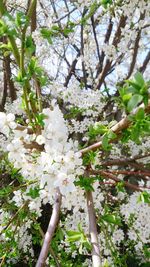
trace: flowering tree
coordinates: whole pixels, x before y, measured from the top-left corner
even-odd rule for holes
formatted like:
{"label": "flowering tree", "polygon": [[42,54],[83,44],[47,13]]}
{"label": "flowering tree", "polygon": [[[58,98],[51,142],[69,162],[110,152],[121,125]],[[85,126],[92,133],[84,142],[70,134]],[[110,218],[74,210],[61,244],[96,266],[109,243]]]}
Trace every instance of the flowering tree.
{"label": "flowering tree", "polygon": [[150,154],[149,135],[150,131],[149,70],[150,52],[149,48],[150,8],[150,2],[145,0],[123,1],[99,0],[87,1],[74,0],[40,1],[32,0],[24,1],[0,1],[0,39],[1,88],[0,119],[1,161],[0,165],[1,177],[0,244],[1,266],[55,266],[74,267],[87,266],[102,267],[149,266],[150,262],[150,229],[149,225],[150,215],[150,168]]}

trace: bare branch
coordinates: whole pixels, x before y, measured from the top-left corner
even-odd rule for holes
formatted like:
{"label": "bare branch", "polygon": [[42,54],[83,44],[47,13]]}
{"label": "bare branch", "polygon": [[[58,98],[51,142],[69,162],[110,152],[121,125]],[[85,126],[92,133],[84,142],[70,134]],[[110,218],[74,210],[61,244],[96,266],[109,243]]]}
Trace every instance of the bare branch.
{"label": "bare branch", "polygon": [[59,220],[59,215],[60,211],[61,203],[62,196],[59,189],[58,188],[56,189],[55,200],[54,205],[51,218],[50,219],[49,225],[46,233],[45,236],[41,251],[37,262],[36,267],[44,267],[47,256],[49,251],[49,247],[51,243],[52,239],[53,236]]}
{"label": "bare branch", "polygon": [[133,55],[129,70],[128,74],[126,78],[127,79],[129,79],[133,71],[135,66],[138,53],[139,43],[141,35],[141,31],[138,31],[134,46],[133,51]]}
{"label": "bare branch", "polygon": [[[57,266],[58,267],[62,267],[58,260],[52,247],[50,245],[49,247],[49,251],[51,255],[54,259]],[[42,238],[44,239],[45,236],[43,231],[41,227],[39,225],[39,231],[41,235]],[[33,218],[33,219],[35,222],[36,223],[38,222]]]}
{"label": "bare branch", "polygon": [[145,73],[144,72],[150,60],[150,51],[149,51],[146,56],[142,66],[139,68],[139,70],[141,73]]}
{"label": "bare branch", "polygon": [[[5,77],[7,81],[7,86],[9,90],[9,93],[11,101],[12,102],[17,99],[16,89],[14,85],[14,83],[11,76],[11,72],[10,61],[11,63],[10,58],[10,56],[8,55],[6,56],[4,56],[3,64],[4,68]],[[6,45],[7,41],[7,40],[4,36],[3,41]]]}
{"label": "bare branch", "polygon": [[[108,43],[112,32],[113,27],[113,23],[111,18],[110,17],[109,22],[108,29],[107,29],[104,42],[106,44]],[[105,56],[104,50],[103,52],[102,50],[100,60],[97,67],[96,68],[97,70],[96,79],[98,76],[101,72],[103,67],[103,64]]]}
{"label": "bare branch", "polygon": [[91,18],[93,32],[96,45],[97,49],[97,54],[99,59],[99,63],[101,60],[100,51],[97,37],[95,25],[94,18],[94,14]]}
{"label": "bare branch", "polygon": [[72,63],[72,64],[70,68],[67,76],[65,80],[64,86],[67,87],[72,76],[75,71],[75,68],[78,61],[78,56],[79,58],[80,54],[79,52],[76,57]]}
{"label": "bare branch", "polygon": [[149,169],[145,168],[144,164],[137,162],[136,160],[142,159],[148,157],[150,157],[150,154],[145,154],[147,155],[140,155],[136,156],[133,158],[121,158],[108,160],[101,163],[102,166],[114,166],[112,165],[121,166],[128,166],[128,165],[133,167],[137,170],[141,170],[143,173],[143,171],[145,172],[149,172]]}
{"label": "bare branch", "polygon": [[[126,22],[127,18],[123,16],[121,16],[119,24],[113,40],[111,44],[117,48],[118,43],[120,42],[121,36],[121,29],[125,27]],[[96,89],[99,89],[103,83],[105,79],[105,78],[110,70],[112,62],[108,59],[107,58],[105,66],[102,72],[102,73],[99,74],[98,78],[98,82],[96,86]]]}
{"label": "bare branch", "polygon": [[[118,183],[119,182],[123,182],[125,187],[127,187],[136,191],[142,191],[141,187],[130,183],[126,181],[123,181],[115,176],[115,175],[112,174],[107,171],[108,172],[101,170],[103,171],[96,171],[92,170],[91,173],[95,174],[99,174],[103,176],[107,179],[110,179]],[[145,186],[144,189],[146,189]]]}
{"label": "bare branch", "polygon": [[92,193],[91,191],[87,191],[86,194],[87,204],[89,220],[89,231],[91,240],[92,248],[92,257],[93,267],[99,267],[101,266],[100,251],[98,239],[97,226],[95,213],[94,208],[93,198]]}
{"label": "bare branch", "polygon": [[[87,88],[87,72],[85,66],[84,60],[82,60],[82,65],[83,79],[85,87]],[[84,24],[81,24],[81,54],[84,58],[84,40],[83,36],[84,30]],[[82,15],[82,19],[83,19],[87,12],[87,9],[85,8]]]}
{"label": "bare branch", "polygon": [[7,94],[7,83],[6,74],[4,70],[4,76],[3,74],[4,78],[3,92],[2,97],[0,105],[0,110],[1,112],[4,111],[4,107],[6,102]]}
{"label": "bare branch", "polygon": [[59,22],[65,18],[70,16],[70,14],[71,14],[78,8],[75,7],[66,14],[60,18],[54,21],[54,23],[58,23]]}
{"label": "bare branch", "polygon": [[112,170],[110,171],[109,169],[109,172],[116,174],[131,175],[141,176],[143,179],[147,180],[149,179],[145,177],[147,176],[150,177],[150,172],[141,171],[137,171],[123,170]]}

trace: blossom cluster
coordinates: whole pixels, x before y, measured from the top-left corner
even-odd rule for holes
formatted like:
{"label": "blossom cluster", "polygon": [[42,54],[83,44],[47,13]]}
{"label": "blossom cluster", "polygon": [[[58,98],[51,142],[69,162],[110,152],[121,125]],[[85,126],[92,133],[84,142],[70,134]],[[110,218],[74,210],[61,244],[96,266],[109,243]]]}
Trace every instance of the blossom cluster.
{"label": "blossom cluster", "polygon": [[135,242],[135,251],[136,249],[138,255],[142,258],[143,257],[142,250],[144,244],[149,244],[150,240],[149,218],[150,214],[150,208],[148,204],[149,203],[143,203],[139,201],[139,199],[140,193],[134,193],[129,199],[128,203],[126,204],[122,204],[121,209],[120,207],[121,213],[124,217],[125,223],[130,224],[130,228],[128,232],[128,237],[131,241]]}
{"label": "blossom cluster", "polygon": [[[92,144],[93,139],[89,137],[89,126],[96,131],[103,125],[114,125],[115,114],[124,117],[124,111],[120,111],[118,92],[113,99],[113,94],[120,82],[129,78],[131,67],[135,70],[148,63],[146,53],[149,48],[149,18],[150,2],[145,0],[123,1],[107,1],[87,1],[83,0],[71,1],[50,1],[46,0],[37,2],[37,21],[36,30],[32,33],[27,25],[27,41],[24,45],[29,45],[28,41],[33,38],[33,42],[30,48],[36,47],[34,54],[47,76],[50,83],[43,86],[41,90],[46,100],[42,102],[44,107],[50,104],[50,108],[43,108],[41,113],[35,112],[31,124],[21,107],[22,97],[20,92],[22,84],[27,80],[31,85],[31,93],[27,101],[32,113],[32,96],[36,97],[37,86],[34,75],[30,77],[26,76],[19,86],[14,82],[17,89],[17,98],[13,103],[7,102],[4,108],[6,112],[0,112],[0,127],[1,149],[8,154],[7,164],[13,166],[13,179],[8,187],[2,189],[1,195],[7,195],[6,205],[0,211],[0,229],[2,246],[10,247],[11,242],[14,242],[9,255],[13,260],[8,259],[6,264],[15,264],[19,258],[20,251],[24,254],[27,262],[34,257],[34,250],[32,244],[39,241],[39,236],[34,239],[35,230],[42,232],[37,221],[42,218],[44,206],[53,204],[55,191],[58,187],[63,198],[61,209],[62,213],[60,225],[63,230],[63,237],[56,232],[56,242],[60,241],[57,248],[61,255],[61,251],[75,262],[77,257],[87,257],[82,266],[90,267],[92,264],[89,258],[89,217],[86,200],[86,191],[90,189],[92,191],[95,213],[98,226],[98,237],[103,266],[116,266],[116,259],[120,260],[117,266],[122,267],[122,258],[129,257],[134,251],[140,263],[148,261],[143,252],[150,242],[150,229],[149,225],[150,213],[149,203],[139,200],[145,188],[147,196],[150,191],[149,168],[149,157],[150,146],[149,139],[142,136],[142,144],[137,144],[133,141],[129,141],[125,144],[115,139],[114,143],[110,145],[106,126],[104,132],[106,139],[102,139],[103,147],[96,151],[92,151],[82,156],[78,147]],[[68,229],[73,233],[79,230],[78,228],[82,228],[87,243],[80,244],[79,240],[70,245],[67,237]],[[29,1],[7,1],[8,10],[14,10],[13,5],[20,11],[25,10]],[[90,171],[100,171],[104,169],[108,173],[108,177],[101,175],[90,176]],[[18,68],[15,64],[14,56],[10,66],[15,77]],[[25,70],[31,62],[26,51],[25,56]],[[16,36],[16,43],[20,52],[20,31]],[[133,188],[126,188],[126,185],[135,186],[142,192],[133,193]],[[99,140],[103,135],[97,131],[95,141]],[[147,175],[143,176],[142,171],[145,166]],[[37,67],[37,81],[41,82]],[[122,257],[122,251],[127,252],[125,256]],[[0,78],[3,86],[3,74]],[[146,77],[150,70],[145,70]],[[39,98],[34,107],[39,104]],[[13,188],[10,195],[10,186]],[[125,165],[130,161],[131,165]],[[109,160],[110,165],[106,166]],[[124,159],[124,165],[121,164]]]}
{"label": "blossom cluster", "polygon": [[[56,187],[60,187],[62,195],[66,196],[66,194],[74,191],[75,187],[74,182],[77,175],[82,175],[84,170],[82,164],[81,154],[77,152],[78,148],[78,143],[68,139],[68,131],[62,114],[59,108],[56,104],[53,103],[52,110],[48,109],[44,109],[43,112],[44,120],[43,118],[44,128],[39,136],[33,133],[29,134],[27,129],[17,129],[17,124],[14,122],[15,116],[11,114],[0,113],[0,117],[1,121],[0,127],[2,133],[8,135],[10,130],[13,130],[13,139],[7,147],[8,155],[9,160],[14,164],[15,168],[21,169],[21,172],[25,180],[38,180],[41,188],[47,185],[49,193],[53,191]],[[42,151],[38,151],[38,147],[42,149]]]}

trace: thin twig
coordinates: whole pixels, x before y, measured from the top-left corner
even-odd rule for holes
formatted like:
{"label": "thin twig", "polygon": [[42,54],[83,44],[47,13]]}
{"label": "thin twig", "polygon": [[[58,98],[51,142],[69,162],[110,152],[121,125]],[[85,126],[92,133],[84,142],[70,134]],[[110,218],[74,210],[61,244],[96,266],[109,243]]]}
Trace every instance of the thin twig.
{"label": "thin twig", "polygon": [[[118,27],[114,36],[112,43],[112,44],[117,50],[117,47],[120,41],[121,37],[121,29],[125,27],[126,23],[127,17],[121,16]],[[103,69],[102,73],[99,74],[97,78],[98,80],[97,84],[95,88],[95,89],[99,89],[103,83],[111,68],[112,60],[107,59],[106,62],[106,63]]]}
{"label": "thin twig", "polygon": [[145,176],[149,176],[150,178],[150,172],[135,171],[123,170],[114,170],[112,171],[108,170],[112,173],[119,174],[130,175],[134,174],[132,175]]}
{"label": "thin twig", "polygon": [[118,178],[114,175],[108,172],[101,170],[103,171],[99,170],[99,171],[92,170],[91,172],[94,174],[99,174],[105,177],[106,179],[110,179],[116,182],[116,183],[121,182],[125,183],[124,184],[124,186],[136,191],[143,191],[141,190],[143,189],[147,189],[146,187],[142,187],[142,189],[141,188],[141,187],[130,183],[126,181],[122,180]]}
{"label": "thin twig", "polygon": [[149,51],[146,56],[142,66],[139,68],[139,72],[144,73],[145,70],[150,60],[150,51]]}
{"label": "thin twig", "polygon": [[27,200],[18,210],[14,215],[9,221],[7,225],[1,230],[0,235],[7,229],[16,218],[21,210],[27,206],[29,202],[29,200]]}

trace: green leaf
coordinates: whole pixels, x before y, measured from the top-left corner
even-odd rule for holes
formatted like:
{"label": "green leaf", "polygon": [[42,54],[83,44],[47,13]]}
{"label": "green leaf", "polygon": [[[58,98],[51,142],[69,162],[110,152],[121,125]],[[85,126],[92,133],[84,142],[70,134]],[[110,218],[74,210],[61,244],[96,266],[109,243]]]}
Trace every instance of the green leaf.
{"label": "green leaf", "polygon": [[148,96],[149,98],[148,94],[145,94],[143,97],[143,101],[145,106],[148,106],[148,98],[149,100]]}
{"label": "green leaf", "polygon": [[63,230],[59,227],[56,234],[58,238],[58,240],[63,240],[64,236],[64,234]]}
{"label": "green leaf", "polygon": [[29,98],[31,101],[35,101],[36,100],[36,96],[35,92],[31,91],[29,94]]}
{"label": "green leaf", "polygon": [[128,103],[127,108],[130,113],[134,108],[136,108],[139,103],[143,100],[143,96],[138,94],[136,94],[132,96]]}
{"label": "green leaf", "polygon": [[26,26],[28,25],[28,19],[26,15],[22,12],[18,12],[16,15],[16,19],[15,22],[17,27],[21,29],[22,29]]}
{"label": "green leaf", "polygon": [[117,136],[114,132],[110,130],[108,133],[108,138],[111,140],[115,139]]}
{"label": "green leaf", "polygon": [[84,155],[83,158],[83,165],[88,166],[86,165],[93,164],[95,162],[95,158],[97,154],[95,151],[90,151]]}
{"label": "green leaf", "polygon": [[59,36],[62,30],[61,30],[59,26],[55,25],[54,24],[51,28],[51,29],[46,28],[42,28],[41,30],[41,34],[43,38],[47,39],[47,40],[50,44],[54,43],[52,41],[53,37],[55,37]]}
{"label": "green leaf", "polygon": [[95,139],[96,137],[96,136],[106,133],[108,130],[106,126],[102,124],[101,125],[98,121],[94,126],[90,126],[89,129],[88,135],[91,139]]}
{"label": "green leaf", "polygon": [[139,72],[137,72],[134,76],[134,78],[137,84],[141,86],[142,88],[143,86],[145,83],[145,82],[141,73]]}
{"label": "green leaf", "polygon": [[107,260],[105,260],[103,265],[101,266],[104,267],[110,267],[110,265],[109,265]]}
{"label": "green leaf", "polygon": [[87,15],[83,17],[82,17],[81,21],[81,25],[86,25],[88,19],[91,18],[99,7],[101,3],[99,1],[99,3],[96,1],[94,1],[91,5],[89,9],[89,11]]}
{"label": "green leaf", "polygon": [[12,191],[14,189],[10,187],[12,186],[7,186],[4,188],[0,189],[0,198],[8,196]]}
{"label": "green leaf", "polygon": [[81,233],[76,231],[67,231],[67,237],[68,235],[67,240],[69,242],[73,242],[80,241],[81,237]]}
{"label": "green leaf", "polygon": [[136,119],[139,120],[143,120],[145,116],[145,113],[143,108],[140,108],[136,114]]}
{"label": "green leaf", "polygon": [[22,76],[22,75],[21,71],[19,71],[17,76],[15,78],[16,83],[17,82],[22,86],[24,86],[26,82],[28,79],[27,75]]}
{"label": "green leaf", "polygon": [[30,196],[34,199],[38,197],[39,197],[39,193],[40,189],[35,187],[36,188],[30,188],[28,194],[27,192],[27,196]]}
{"label": "green leaf", "polygon": [[142,130],[143,130],[144,133],[148,133],[149,135],[150,131],[150,121],[146,120],[145,119],[143,126]]}
{"label": "green leaf", "polygon": [[35,70],[37,67],[37,59],[33,56],[30,61],[28,65],[28,71],[31,77],[34,73],[35,71]]}
{"label": "green leaf", "polygon": [[140,94],[143,95],[147,95],[148,93],[148,87],[149,86],[145,85],[140,89]]}
{"label": "green leaf", "polygon": [[37,124],[38,124],[43,127],[44,127],[44,119],[47,117],[42,113],[38,113],[40,114],[36,114],[36,120]]}
{"label": "green leaf", "polygon": [[135,87],[131,86],[130,86],[127,91],[130,93],[135,94],[139,94],[139,89],[138,91]]}
{"label": "green leaf", "polygon": [[[150,259],[150,247],[146,244],[145,243],[143,250],[144,254],[146,258]],[[148,267],[148,265],[146,266]]]}
{"label": "green leaf", "polygon": [[92,185],[93,185],[94,181],[94,179],[87,177],[80,176],[78,181],[76,181],[74,182],[76,186],[80,186],[82,188],[87,191],[94,191],[94,189]]}
{"label": "green leaf", "polygon": [[11,46],[10,42],[6,43],[8,44],[0,43],[0,51],[1,49],[5,51],[6,50],[11,51]]}
{"label": "green leaf", "polygon": [[116,188],[118,192],[125,192],[124,183],[124,181],[121,181],[117,183]]}
{"label": "green leaf", "polygon": [[77,118],[79,115],[79,117],[83,114],[81,113],[85,110],[82,108],[81,108],[74,106],[76,107],[71,107],[69,111],[70,112],[66,114],[63,116],[67,119],[73,118]]}
{"label": "green leaf", "polygon": [[8,29],[6,24],[5,24],[3,20],[0,20],[0,36],[2,36],[6,34],[7,34]]}
{"label": "green leaf", "polygon": [[15,30],[14,20],[12,16],[8,13],[6,13],[2,18],[1,20],[0,18],[0,36],[13,36],[13,37],[17,35],[16,28]]}
{"label": "green leaf", "polygon": [[48,80],[47,76],[45,75],[44,74],[44,70],[40,67],[38,66],[37,59],[33,56],[30,61],[28,65],[27,74],[28,72],[28,77],[36,76],[38,81],[39,81],[41,86],[45,86],[47,84]]}
{"label": "green leaf", "polygon": [[126,103],[131,99],[132,95],[132,93],[128,93],[128,94],[123,95],[122,99],[124,103]]}
{"label": "green leaf", "polygon": [[138,198],[138,201],[136,202],[141,202],[150,204],[150,194],[148,192],[144,191],[145,192],[142,192]]}
{"label": "green leaf", "polygon": [[108,150],[109,145],[109,141],[108,136],[109,135],[105,134],[102,139],[102,147],[104,150]]}
{"label": "green leaf", "polygon": [[110,140],[115,138],[116,136],[116,134],[111,131],[107,132],[109,133],[105,133],[102,139],[102,148],[107,151],[111,149],[111,147],[112,147],[109,143]]}
{"label": "green leaf", "polygon": [[82,254],[83,250],[83,243],[81,243],[79,247],[79,254]]}
{"label": "green leaf", "polygon": [[35,49],[35,45],[34,44],[31,36],[27,36],[26,40],[25,41],[25,51],[27,54],[28,55],[32,55],[34,53]]}
{"label": "green leaf", "polygon": [[52,34],[50,30],[46,28],[42,28],[44,29],[41,29],[41,34],[44,39],[48,39],[47,40],[49,43],[50,44],[54,43],[52,41]]}
{"label": "green leaf", "polygon": [[81,223],[78,224],[78,229],[80,233],[84,233],[84,231],[83,231]]}
{"label": "green leaf", "polygon": [[63,30],[64,35],[67,37],[70,33],[74,32],[74,29],[70,27],[69,29],[69,27],[65,27]]}
{"label": "green leaf", "polygon": [[101,4],[105,7],[103,8],[107,8],[108,5],[112,4],[112,0],[101,0]]}
{"label": "green leaf", "polygon": [[101,220],[105,221],[109,223],[121,226],[122,225],[121,220],[120,218],[113,214],[108,214],[101,216]]}
{"label": "green leaf", "polygon": [[130,80],[125,81],[130,85],[132,85],[133,89],[134,88],[139,92],[141,88],[141,86],[135,82]]}
{"label": "green leaf", "polygon": [[138,124],[135,124],[131,129],[131,137],[130,135],[131,139],[132,140],[136,143],[139,144],[140,143],[140,139],[139,139],[141,132]]}
{"label": "green leaf", "polygon": [[76,235],[80,235],[80,232],[75,231],[71,230],[69,230],[68,232],[67,230],[67,235],[70,237]]}

